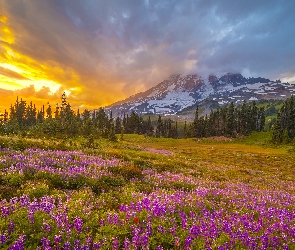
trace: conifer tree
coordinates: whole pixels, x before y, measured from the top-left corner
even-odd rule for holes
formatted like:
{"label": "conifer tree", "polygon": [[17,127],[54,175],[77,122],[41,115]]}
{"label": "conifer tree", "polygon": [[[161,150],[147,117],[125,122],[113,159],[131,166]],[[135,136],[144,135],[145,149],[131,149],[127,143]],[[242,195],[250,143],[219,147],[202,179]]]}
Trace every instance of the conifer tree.
{"label": "conifer tree", "polygon": [[173,129],[172,138],[177,139],[178,137],[178,124],[176,120],[175,125]]}
{"label": "conifer tree", "polygon": [[56,121],[59,117],[60,119],[60,108],[58,102],[56,105],[55,113],[54,111],[55,117]]}
{"label": "conifer tree", "polygon": [[263,131],[265,126],[265,109],[266,108],[262,107],[260,108],[259,108],[258,123],[258,128],[257,126],[258,130],[256,131]]}
{"label": "conifer tree", "polygon": [[158,117],[156,131],[156,137],[160,137],[164,135],[164,125],[160,115]]}
{"label": "conifer tree", "polygon": [[40,111],[37,112],[37,122],[39,123],[43,123],[45,119],[45,112],[44,105],[43,105]]}
{"label": "conifer tree", "polygon": [[257,131],[258,123],[257,125],[258,117],[258,109],[256,105],[256,103],[254,100],[252,103],[250,114],[250,122],[251,126],[250,127],[250,131]]}
{"label": "conifer tree", "polygon": [[147,136],[152,136],[154,132],[154,128],[152,124],[150,116],[149,115],[146,128],[146,132],[145,132]]}
{"label": "conifer tree", "polygon": [[234,106],[233,102],[231,102],[227,111],[226,118],[226,134],[230,136],[234,136],[235,134],[235,119]]}
{"label": "conifer tree", "polygon": [[118,142],[116,141],[118,140],[115,134],[114,125],[112,122],[111,124],[108,137],[110,141],[114,142]]}
{"label": "conifer tree", "polygon": [[275,121],[274,128],[272,138],[273,142],[277,143],[281,143],[283,140],[283,132],[284,132],[282,127],[281,120],[281,112],[279,112],[277,116],[276,123]]}
{"label": "conifer tree", "polygon": [[194,137],[198,137],[200,136],[200,132],[198,128],[199,126],[199,114],[198,105],[196,108],[195,115],[192,128],[192,136]]}
{"label": "conifer tree", "polygon": [[92,134],[93,134],[93,125],[90,112],[88,109],[85,109],[83,113],[81,114],[82,116],[82,120],[81,118],[82,124],[82,129],[81,127],[83,135],[87,137]]}
{"label": "conifer tree", "polygon": [[124,136],[124,126],[121,126],[121,131],[120,140],[123,140]]}
{"label": "conifer tree", "polygon": [[121,132],[121,128],[122,126],[120,117],[117,117],[115,121],[115,132],[116,134],[120,134]]}
{"label": "conifer tree", "polygon": [[295,138],[295,102],[293,94],[290,99],[286,102],[288,102],[288,114],[287,129],[289,138],[291,139]]}
{"label": "conifer tree", "polygon": [[183,136],[185,138],[189,137],[188,136],[187,126],[187,122],[185,121],[184,125]]}
{"label": "conifer tree", "polygon": [[47,119],[51,119],[52,117],[52,110],[50,105],[48,101],[48,106],[46,110],[46,117]]}
{"label": "conifer tree", "polygon": [[125,129],[127,122],[127,120],[125,112],[123,116],[122,124],[124,127]]}

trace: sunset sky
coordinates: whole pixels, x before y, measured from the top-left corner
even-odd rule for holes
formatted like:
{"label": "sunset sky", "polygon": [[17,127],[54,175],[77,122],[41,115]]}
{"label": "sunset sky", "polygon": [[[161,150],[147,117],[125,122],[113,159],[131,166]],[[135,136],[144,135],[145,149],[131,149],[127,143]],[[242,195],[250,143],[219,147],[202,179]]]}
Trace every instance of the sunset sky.
{"label": "sunset sky", "polygon": [[48,102],[53,106],[59,101],[63,91],[67,93],[67,99],[75,109],[96,108],[107,105],[154,86],[173,74],[199,74],[205,76],[212,73],[217,75],[228,72],[241,73],[245,76],[258,76],[274,79],[280,79],[295,83],[295,1],[259,0],[225,0],[221,1],[201,0],[65,0],[0,0],[0,113],[9,108],[10,103],[14,103],[18,95],[28,102],[32,101],[39,106]]}

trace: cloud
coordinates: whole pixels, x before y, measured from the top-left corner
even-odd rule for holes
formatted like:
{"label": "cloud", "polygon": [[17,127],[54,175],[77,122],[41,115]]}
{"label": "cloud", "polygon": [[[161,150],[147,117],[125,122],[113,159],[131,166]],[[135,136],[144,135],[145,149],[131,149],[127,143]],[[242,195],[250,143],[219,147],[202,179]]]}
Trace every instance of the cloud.
{"label": "cloud", "polygon": [[8,69],[4,68],[0,66],[0,74],[6,76],[10,78],[12,78],[20,80],[28,80],[27,78],[18,73]]}
{"label": "cloud", "polygon": [[[210,73],[247,72],[252,75],[274,79],[283,77],[292,79],[295,72],[295,45],[293,41],[295,34],[295,17],[292,12],[295,8],[295,1],[278,2],[273,0],[253,1],[236,1],[232,0],[218,1],[199,1],[189,0],[185,1],[167,0],[134,1],[130,0],[124,1],[115,0],[103,1],[54,0],[24,1],[20,0],[8,1],[0,0],[2,13],[7,18],[2,20],[2,30],[6,31],[5,49],[0,49],[0,60],[16,65],[24,73],[12,72],[0,68],[0,73],[20,81],[21,76],[31,80],[36,89],[41,89],[45,80],[50,82],[46,86],[54,93],[68,91],[68,97],[78,106],[90,108],[109,104],[154,86],[172,74],[195,73],[206,75]],[[56,82],[54,90],[49,86]]]}

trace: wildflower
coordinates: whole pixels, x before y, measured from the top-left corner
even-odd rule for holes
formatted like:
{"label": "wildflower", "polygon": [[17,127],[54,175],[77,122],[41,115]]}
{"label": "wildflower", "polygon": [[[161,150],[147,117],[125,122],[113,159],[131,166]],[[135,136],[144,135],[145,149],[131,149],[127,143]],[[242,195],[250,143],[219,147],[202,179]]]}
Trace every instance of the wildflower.
{"label": "wildflower", "polygon": [[140,221],[139,220],[136,216],[134,219],[134,223],[136,224]]}
{"label": "wildflower", "polygon": [[174,246],[178,248],[179,246],[180,248],[180,238],[178,237],[176,237],[174,242]]}
{"label": "wildflower", "polygon": [[74,222],[74,227],[78,233],[81,233],[82,232],[83,222],[81,218],[77,217],[75,217]]}

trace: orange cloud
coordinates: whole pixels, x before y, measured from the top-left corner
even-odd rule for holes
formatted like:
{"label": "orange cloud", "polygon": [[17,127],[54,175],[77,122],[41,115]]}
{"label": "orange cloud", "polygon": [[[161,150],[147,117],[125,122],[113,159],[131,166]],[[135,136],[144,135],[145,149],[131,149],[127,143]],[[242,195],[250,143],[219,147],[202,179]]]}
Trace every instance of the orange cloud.
{"label": "orange cloud", "polygon": [[0,66],[0,75],[2,75],[6,76],[10,78],[21,80],[28,80],[27,78],[16,72],[12,70],[5,68],[4,68]]}

